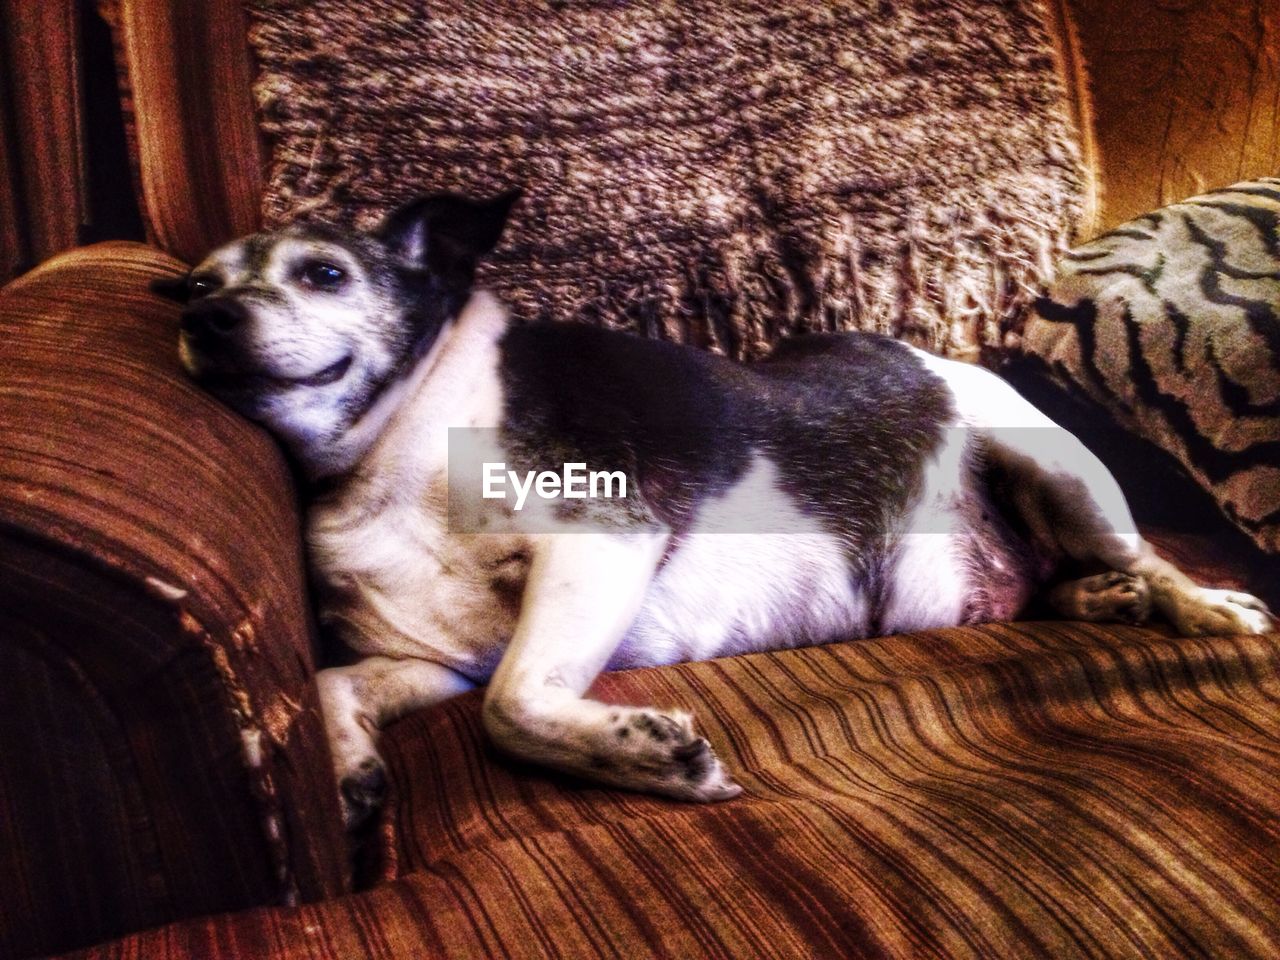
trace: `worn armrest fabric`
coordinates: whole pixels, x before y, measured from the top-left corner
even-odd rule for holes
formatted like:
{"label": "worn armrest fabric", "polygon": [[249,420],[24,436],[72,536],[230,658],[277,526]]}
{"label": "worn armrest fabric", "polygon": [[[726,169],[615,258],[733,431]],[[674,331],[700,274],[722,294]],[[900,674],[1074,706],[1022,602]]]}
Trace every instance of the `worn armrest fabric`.
{"label": "worn armrest fabric", "polygon": [[295,502],[287,469],[268,438],[187,384],[176,361],[176,308],[148,291],[149,280],[185,269],[177,260],[143,245],[113,242],[62,255],[0,292],[0,705],[0,958],[71,947],[168,920],[210,911],[331,896],[344,888],[345,852],[313,680],[314,666]]}

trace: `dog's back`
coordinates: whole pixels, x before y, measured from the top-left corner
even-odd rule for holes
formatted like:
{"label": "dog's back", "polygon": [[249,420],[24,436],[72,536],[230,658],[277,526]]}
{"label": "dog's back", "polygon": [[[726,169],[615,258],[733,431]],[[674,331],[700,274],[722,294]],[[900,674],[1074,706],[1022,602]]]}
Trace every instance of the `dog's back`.
{"label": "dog's back", "polygon": [[993,505],[950,387],[911,347],[880,336],[856,333],[809,335],[783,341],[767,359],[747,366],[686,348],[568,323],[513,328],[502,341],[503,447],[522,468],[536,469],[563,457],[625,469],[643,505],[643,517],[672,530],[671,546],[630,632],[611,661],[615,666],[651,664],[1014,615],[1029,596],[1036,574],[1033,552]]}
{"label": "dog's back", "polygon": [[907,345],[869,334],[809,335],[786,340],[764,361],[746,366],[701,351],[577,324],[543,324],[513,328],[502,341],[501,381],[505,400],[503,442],[519,461],[542,466],[563,453],[591,463],[617,464],[628,472],[651,515],[678,532],[696,520],[701,506],[738,486],[761,458],[772,463],[782,495],[846,544],[854,562],[868,541],[884,535],[886,518],[902,510],[919,483],[923,465],[956,417],[947,385],[924,366]]}

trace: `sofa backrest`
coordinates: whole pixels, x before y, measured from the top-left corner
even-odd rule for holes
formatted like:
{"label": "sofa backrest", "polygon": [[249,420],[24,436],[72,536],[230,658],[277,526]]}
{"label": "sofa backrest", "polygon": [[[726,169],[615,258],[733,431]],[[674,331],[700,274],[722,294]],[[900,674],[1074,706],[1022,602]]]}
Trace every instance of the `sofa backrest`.
{"label": "sofa backrest", "polygon": [[171,254],[193,263],[216,245],[258,228],[266,151],[261,142],[252,99],[253,72],[240,0],[104,0],[99,8],[113,26],[127,115],[131,118],[139,190],[150,239]]}

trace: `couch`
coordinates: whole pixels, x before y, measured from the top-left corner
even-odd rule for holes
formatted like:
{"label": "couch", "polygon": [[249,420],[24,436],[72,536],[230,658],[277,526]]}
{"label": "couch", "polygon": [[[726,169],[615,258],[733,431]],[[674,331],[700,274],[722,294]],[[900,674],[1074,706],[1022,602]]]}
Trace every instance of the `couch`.
{"label": "couch", "polygon": [[[746,789],[733,803],[698,807],[584,785],[500,758],[483,740],[476,693],[402,719],[385,734],[391,791],[381,820],[357,839],[343,835],[313,679],[325,655],[310,618],[293,478],[271,440],[185,382],[176,361],[176,308],[147,292],[150,281],[178,273],[217,243],[256,228],[268,153],[255,124],[245,18],[236,0],[125,0],[103,6],[114,23],[150,243],[103,243],[59,254],[0,291],[0,612],[8,667],[0,672],[0,958],[62,953],[88,957],[766,956],[865,957],[1274,956],[1280,951],[1280,709],[1280,635],[1183,639],[1163,628],[1042,622],[967,627],[603,676],[593,693],[614,702],[675,704],[691,710]],[[1099,0],[1046,5],[1091,182],[1081,237],[1198,187],[1280,167],[1230,83],[1205,93],[1188,67],[1155,91],[1145,79],[1153,50],[1200,65],[1257,40],[1228,1],[1190,12]],[[1188,503],[1140,513],[1158,547],[1207,583],[1250,587],[1277,605],[1276,566],[1200,507],[1169,466],[1074,402],[1045,390],[1036,397],[1103,450],[1136,501]],[[1170,105],[1164,138],[1150,139],[1139,120],[1154,95]],[[1278,88],[1263,58],[1252,61],[1251,104]],[[1254,24],[1274,38],[1280,18],[1259,4]]]}

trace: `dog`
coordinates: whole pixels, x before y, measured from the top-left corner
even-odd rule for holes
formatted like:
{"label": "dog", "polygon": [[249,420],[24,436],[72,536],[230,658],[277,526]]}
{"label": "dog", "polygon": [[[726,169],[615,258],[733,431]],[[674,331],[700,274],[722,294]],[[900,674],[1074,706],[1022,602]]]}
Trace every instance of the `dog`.
{"label": "dog", "polygon": [[[1141,622],[1156,611],[1183,634],[1257,633],[1270,629],[1271,613],[1250,594],[1201,587],[1156,554],[1135,530],[1125,498],[1102,462],[994,374],[875,334],[809,334],[783,340],[766,359],[745,365],[695,349],[572,323],[515,324],[494,295],[473,286],[477,262],[498,243],[517,193],[482,201],[439,194],[407,203],[369,233],[308,224],[250,236],[216,250],[168,293],[184,303],[178,352],[194,381],[277,437],[307,480],[306,536],[322,624],[359,658],[316,676],[345,819],[354,828],[378,809],[385,781],[376,732],[399,716],[484,684],[483,727],[500,750],[599,783],[699,802],[731,799],[741,790],[687,714],[676,710],[606,705],[583,696],[600,672],[1016,617],[1036,595],[1069,619]],[[451,435],[470,436],[485,463],[526,468],[461,482],[450,473]],[[606,467],[626,496],[572,498],[571,465]],[[499,479],[529,493],[536,467],[565,465],[561,497],[494,497]],[[1070,565],[1090,576],[1061,580]]]}

